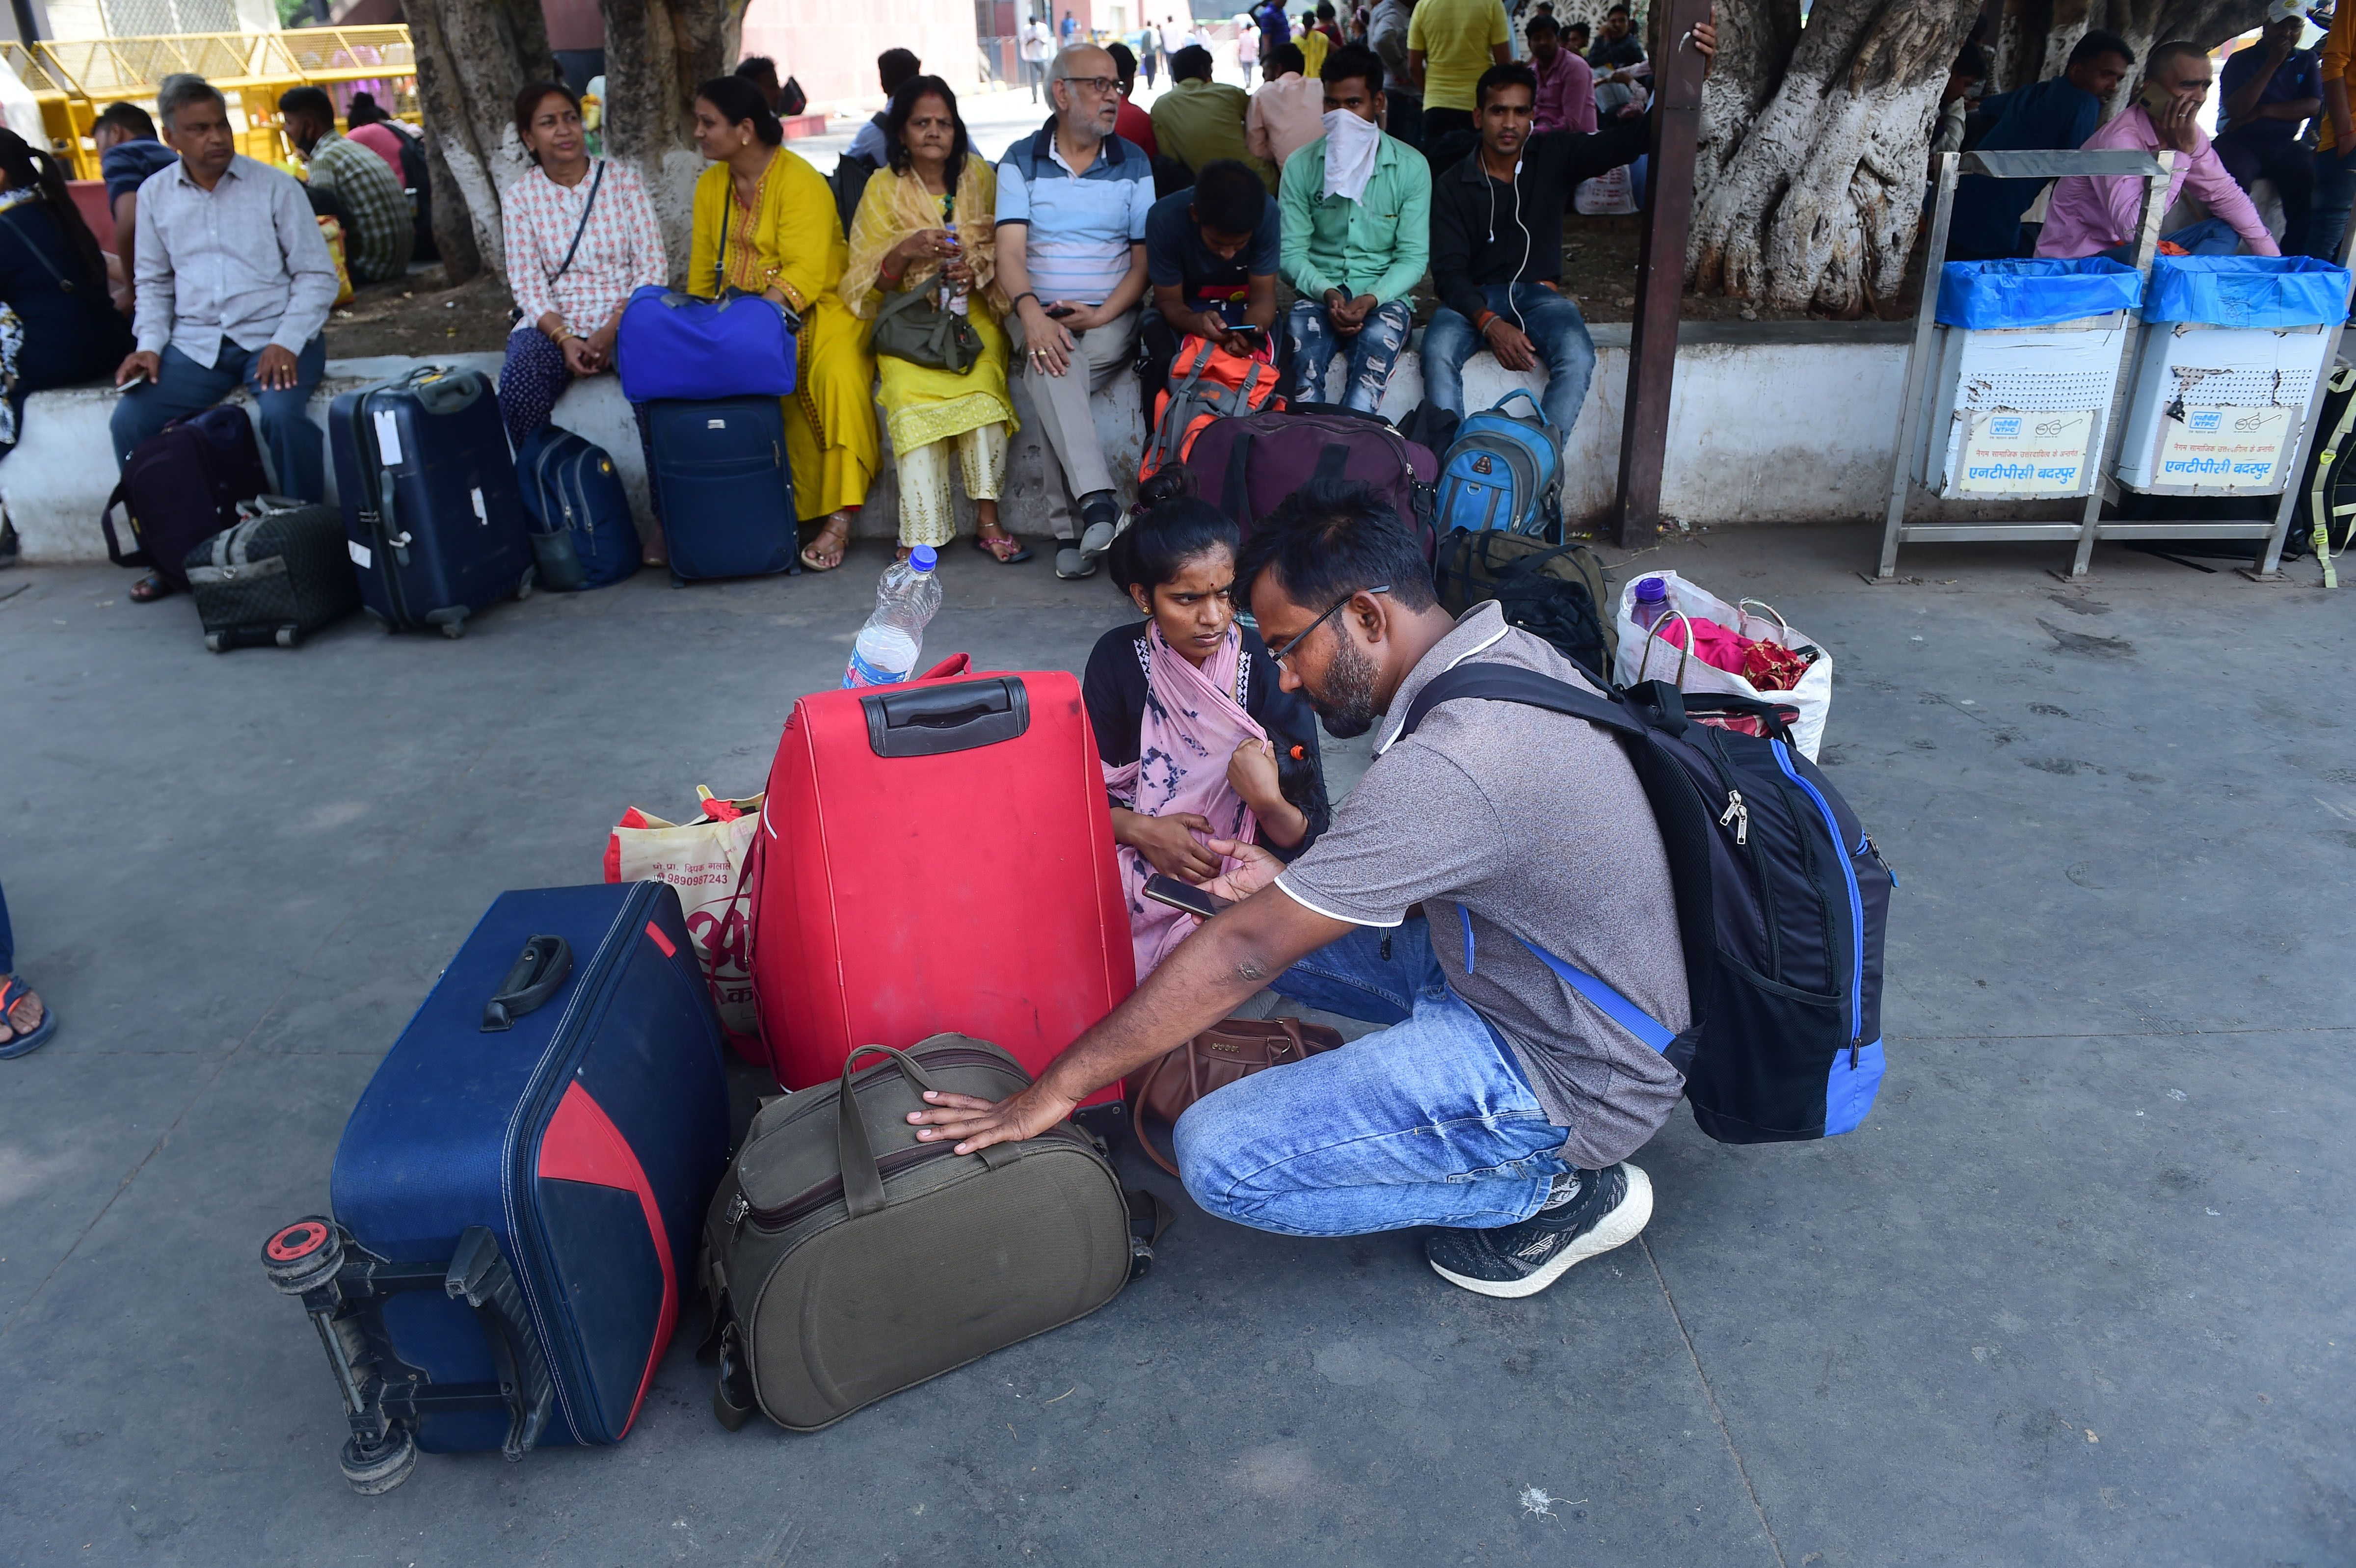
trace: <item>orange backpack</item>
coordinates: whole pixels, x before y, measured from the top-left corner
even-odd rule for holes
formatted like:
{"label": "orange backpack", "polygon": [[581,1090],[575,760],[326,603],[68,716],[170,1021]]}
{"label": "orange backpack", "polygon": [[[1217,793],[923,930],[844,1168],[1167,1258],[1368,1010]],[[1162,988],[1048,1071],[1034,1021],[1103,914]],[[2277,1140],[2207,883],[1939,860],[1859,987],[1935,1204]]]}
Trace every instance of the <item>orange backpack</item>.
{"label": "orange backpack", "polygon": [[1238,417],[1265,411],[1282,411],[1283,400],[1277,395],[1278,371],[1269,361],[1230,354],[1211,339],[1189,335],[1172,364],[1170,387],[1157,397],[1153,433],[1143,453],[1138,476],[1141,484],[1167,463],[1184,460],[1201,431],[1217,417]]}

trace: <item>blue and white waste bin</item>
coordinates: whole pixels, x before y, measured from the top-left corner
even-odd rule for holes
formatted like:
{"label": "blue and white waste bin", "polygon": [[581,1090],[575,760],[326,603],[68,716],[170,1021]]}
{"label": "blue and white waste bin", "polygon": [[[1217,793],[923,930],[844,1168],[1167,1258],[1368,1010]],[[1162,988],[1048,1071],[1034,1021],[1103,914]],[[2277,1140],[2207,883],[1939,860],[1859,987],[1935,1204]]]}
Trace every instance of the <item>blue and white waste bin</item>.
{"label": "blue and white waste bin", "polygon": [[2284,463],[2295,445],[2324,361],[2331,325],[2344,318],[2348,306],[2350,273],[2333,263],[2308,257],[2163,256],[2155,260],[2145,314],[2148,325],[2136,366],[2115,475],[2134,489],[2158,494],[2275,494],[2289,481]]}
{"label": "blue and white waste bin", "polygon": [[2005,499],[2084,496],[2093,487],[2120,373],[2129,318],[2141,301],[2143,279],[2136,270],[2102,258],[1946,262],[1942,269],[1935,311],[1939,340],[1924,401],[1914,480],[1942,496]]}

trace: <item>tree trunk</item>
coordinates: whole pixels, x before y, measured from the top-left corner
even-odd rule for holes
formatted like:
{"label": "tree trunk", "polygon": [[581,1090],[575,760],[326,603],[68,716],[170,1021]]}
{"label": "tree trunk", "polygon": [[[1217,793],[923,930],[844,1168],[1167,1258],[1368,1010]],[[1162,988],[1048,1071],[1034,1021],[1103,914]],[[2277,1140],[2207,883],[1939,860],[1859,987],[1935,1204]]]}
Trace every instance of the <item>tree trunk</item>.
{"label": "tree trunk", "polygon": [[689,254],[693,181],[703,164],[692,143],[694,91],[699,82],[731,71],[737,58],[747,0],[600,0],[605,31],[606,90],[601,123],[607,155],[634,167],[641,176],[659,219],[674,282],[683,277]]}
{"label": "tree trunk", "polygon": [[[504,274],[501,195],[530,165],[513,128],[513,98],[527,81],[557,79],[539,0],[405,0],[414,53],[420,104],[434,149],[437,237],[440,245],[445,190],[451,204],[451,227],[471,229],[472,251],[483,268]],[[460,226],[455,215],[462,210],[467,221]]]}
{"label": "tree trunk", "polygon": [[2062,72],[2071,50],[2090,28],[2100,27],[2121,35],[2134,49],[2138,69],[2128,73],[2104,113],[2115,113],[2131,102],[2151,48],[2159,43],[2188,39],[2207,50],[2262,25],[2265,0],[2007,0],[1997,42],[1995,76],[1989,91],[2008,91]]}
{"label": "tree trunk", "polygon": [[1898,296],[1918,231],[1929,133],[1940,87],[1978,8],[1977,0],[1816,0],[1771,91],[1760,90],[1774,67],[1769,50],[1777,21],[1768,0],[1741,0],[1754,75],[1740,78],[1731,68],[1715,102],[1733,108],[1759,101],[1738,137],[1708,124],[1703,138],[1718,154],[1713,167],[1697,172],[1697,210],[1689,248],[1689,277],[1697,289],[1851,317]]}
{"label": "tree trunk", "polygon": [[1697,191],[1709,189],[1770,99],[1803,27],[1799,0],[1720,0],[1714,9],[1719,49],[1703,85],[1701,127],[1697,152],[1696,183]]}
{"label": "tree trunk", "polygon": [[440,140],[428,126],[424,140],[431,198],[430,219],[436,251],[447,279],[454,283],[466,282],[482,272],[482,258],[477,245],[471,213],[441,152]]}

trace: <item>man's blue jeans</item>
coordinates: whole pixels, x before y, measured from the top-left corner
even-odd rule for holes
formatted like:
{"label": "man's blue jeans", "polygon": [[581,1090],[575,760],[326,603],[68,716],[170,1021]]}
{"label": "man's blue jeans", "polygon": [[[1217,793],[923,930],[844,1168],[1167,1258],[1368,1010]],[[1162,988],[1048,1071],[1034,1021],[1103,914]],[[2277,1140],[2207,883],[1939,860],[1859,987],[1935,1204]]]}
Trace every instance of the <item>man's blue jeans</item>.
{"label": "man's blue jeans", "polygon": [[[1597,357],[1582,315],[1572,301],[1539,284],[1526,283],[1483,285],[1486,308],[1519,326],[1530,338],[1549,376],[1540,403],[1547,420],[1557,427],[1558,439],[1567,439],[1584,402]],[[1487,344],[1465,316],[1443,305],[1425,331],[1422,347],[1422,367],[1426,394],[1438,407],[1461,417],[1465,413],[1462,372],[1464,362]]]}
{"label": "man's blue jeans", "polygon": [[248,351],[223,338],[214,366],[203,367],[168,344],[161,353],[160,373],[155,382],[132,387],[121,396],[111,418],[111,433],[119,465],[141,444],[176,419],[190,416],[216,404],[242,382],[256,398],[260,429],[279,492],[305,502],[323,502],[326,497],[323,432],[308,419],[306,403],[325,373],[324,336],[315,336],[297,357],[297,384],[290,389],[263,390],[255,383],[261,349]]}
{"label": "man's blue jeans", "polygon": [[[2160,236],[2162,240],[2179,245],[2189,254],[2201,256],[2233,255],[2239,251],[2241,237],[2224,219],[2211,217]],[[2105,258],[2131,265],[2136,249],[2134,241],[2107,249],[2101,253]]]}
{"label": "man's blue jeans", "polygon": [[1571,1168],[1558,1155],[1565,1130],[1549,1123],[1509,1048],[1472,1009],[1448,989],[1430,950],[1426,923],[1417,919],[1387,932],[1362,927],[1295,964],[1273,984],[1279,993],[1315,1008],[1393,1026],[1326,1053],[1242,1079],[1201,1099],[1180,1118],[1175,1130],[1176,1157],[1187,1190],[1206,1211],[1258,1229],[1294,1235],[1347,1235],[1426,1225],[1494,1229],[1536,1213],[1556,1175]]}
{"label": "man's blue jeans", "polygon": [[1297,299],[1286,318],[1294,381],[1287,395],[1292,401],[1326,401],[1325,390],[1332,360],[1346,351],[1349,364],[1342,406],[1358,411],[1376,413],[1398,356],[1405,346],[1412,325],[1412,304],[1404,299],[1379,305],[1353,337],[1336,332],[1322,299]]}
{"label": "man's blue jeans", "polygon": [[2307,254],[2336,263],[2352,208],[2356,208],[2356,147],[2316,153],[2314,160],[2314,180],[2308,235]]}

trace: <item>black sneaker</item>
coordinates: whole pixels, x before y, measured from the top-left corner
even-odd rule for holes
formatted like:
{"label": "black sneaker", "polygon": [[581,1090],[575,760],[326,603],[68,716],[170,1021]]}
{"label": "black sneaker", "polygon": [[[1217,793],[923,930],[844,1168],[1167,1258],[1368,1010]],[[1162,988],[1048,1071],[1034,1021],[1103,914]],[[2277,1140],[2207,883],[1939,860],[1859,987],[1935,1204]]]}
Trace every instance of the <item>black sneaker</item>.
{"label": "black sneaker", "polygon": [[1577,1172],[1580,1185],[1576,1192],[1523,1221],[1495,1229],[1444,1229],[1428,1237],[1425,1246],[1428,1263],[1444,1278],[1468,1290],[1496,1297],[1516,1298],[1531,1296],[1547,1287],[1576,1264],[1634,1240],[1649,1220],[1654,1206],[1650,1180],[1640,1168],[1623,1162],[1599,1172]]}

